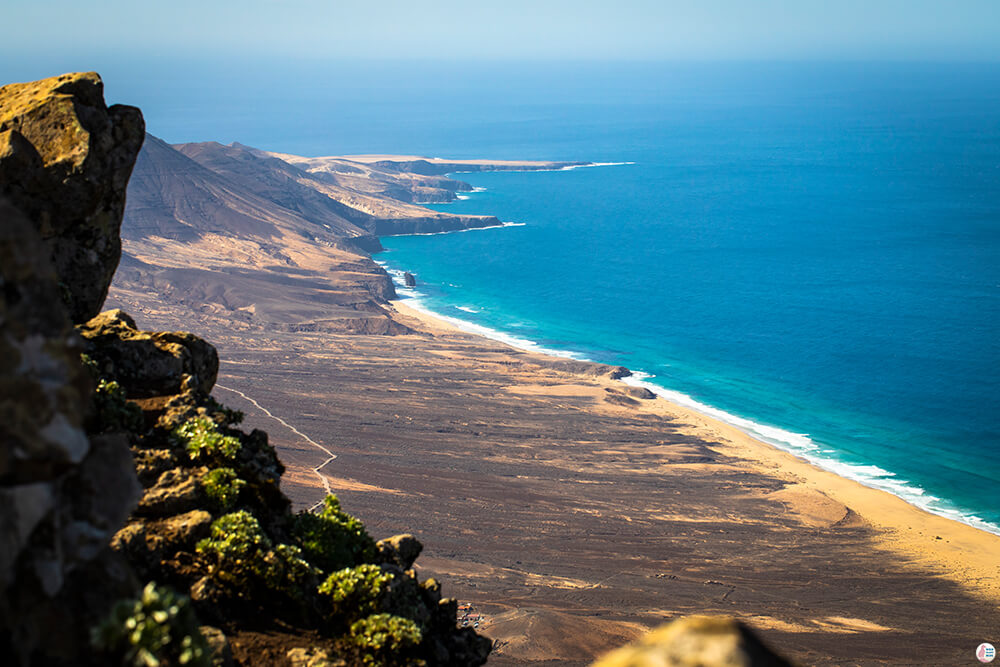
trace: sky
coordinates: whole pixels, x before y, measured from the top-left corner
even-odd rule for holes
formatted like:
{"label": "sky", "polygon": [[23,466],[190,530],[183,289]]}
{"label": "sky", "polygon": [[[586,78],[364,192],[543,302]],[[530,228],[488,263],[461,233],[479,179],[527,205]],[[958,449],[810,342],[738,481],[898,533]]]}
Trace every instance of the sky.
{"label": "sky", "polygon": [[1000,61],[1000,0],[461,0],[115,0],[6,0],[0,56],[9,62],[62,57],[175,57],[279,57],[321,60],[368,59],[529,61],[534,60],[617,61],[732,60],[838,60]]}

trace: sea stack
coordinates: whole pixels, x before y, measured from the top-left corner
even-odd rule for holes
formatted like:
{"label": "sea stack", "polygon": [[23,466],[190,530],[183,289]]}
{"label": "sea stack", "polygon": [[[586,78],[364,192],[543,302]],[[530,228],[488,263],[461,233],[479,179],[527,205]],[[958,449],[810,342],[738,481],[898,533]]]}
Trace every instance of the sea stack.
{"label": "sea stack", "polygon": [[413,274],[409,272],[404,272],[404,282],[407,287],[416,287],[416,280]]}

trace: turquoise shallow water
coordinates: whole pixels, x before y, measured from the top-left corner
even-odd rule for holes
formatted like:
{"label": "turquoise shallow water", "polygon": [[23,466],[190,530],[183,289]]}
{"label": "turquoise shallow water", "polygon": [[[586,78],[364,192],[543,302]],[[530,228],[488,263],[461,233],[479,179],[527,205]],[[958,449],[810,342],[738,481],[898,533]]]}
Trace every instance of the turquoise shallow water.
{"label": "turquoise shallow water", "polygon": [[705,90],[682,104],[666,100],[567,111],[558,122],[536,124],[535,156],[635,163],[555,172],[461,175],[482,190],[439,210],[491,214],[523,226],[446,235],[387,238],[380,262],[415,273],[421,284],[414,296],[423,307],[505,336],[643,372],[657,388],[837,472],[891,491],[925,508],[1000,533],[1000,239],[1000,107],[995,72],[986,71],[959,84],[951,77],[901,75],[892,95],[859,76],[785,88],[777,81],[766,98],[751,101]]}

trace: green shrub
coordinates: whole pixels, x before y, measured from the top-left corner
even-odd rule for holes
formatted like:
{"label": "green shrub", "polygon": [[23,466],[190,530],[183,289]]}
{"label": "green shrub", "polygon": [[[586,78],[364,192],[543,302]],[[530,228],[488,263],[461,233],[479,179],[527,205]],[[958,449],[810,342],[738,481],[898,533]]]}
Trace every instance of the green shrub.
{"label": "green shrub", "polygon": [[413,661],[406,659],[420,643],[422,639],[421,631],[413,621],[388,614],[376,614],[357,621],[351,626],[348,641],[357,648],[365,665],[377,665],[413,664]]}
{"label": "green shrub", "polygon": [[211,577],[238,597],[250,598],[260,587],[283,594],[288,598],[299,600],[303,599],[307,591],[313,588],[317,572],[302,556],[302,551],[298,547],[282,544],[275,546],[262,530],[257,520],[246,511],[239,511],[219,517],[212,524],[209,537],[198,542],[196,551],[212,561]]}
{"label": "green shrub", "polygon": [[319,593],[330,598],[332,615],[342,622],[349,622],[379,611],[379,604],[388,590],[388,586],[392,579],[392,575],[383,571],[378,565],[365,564],[356,567],[343,569],[331,574],[319,587]]}
{"label": "green shrub", "polygon": [[92,630],[91,638],[95,648],[126,665],[137,667],[157,667],[161,665],[190,665],[196,667],[212,665],[208,647],[198,628],[199,624],[187,598],[150,581],[137,600],[123,600],[116,605],[108,618]]}
{"label": "green shrub", "polygon": [[238,438],[221,433],[215,422],[205,417],[196,417],[186,421],[172,432],[173,439],[178,444],[183,446],[192,460],[215,458],[233,460],[240,450],[241,444]]}
{"label": "green shrub", "polygon": [[99,366],[95,360],[89,355],[85,353],[80,353],[80,359],[83,366],[95,381],[99,379],[101,374]]}
{"label": "green shrub", "polygon": [[202,486],[206,495],[216,508],[223,511],[230,509],[236,502],[243,488],[247,485],[246,481],[240,479],[232,468],[219,468],[209,471],[202,479]]}
{"label": "green shrub", "polygon": [[93,395],[93,411],[86,427],[89,433],[112,432],[128,432],[137,433],[143,430],[143,417],[141,408],[134,403],[127,400],[125,391],[117,382],[100,379]]}
{"label": "green shrub", "polygon": [[316,514],[306,512],[296,515],[292,531],[308,560],[325,571],[337,570],[373,560],[375,555],[375,543],[368,534],[362,522],[343,511],[336,496],[330,494],[325,498],[321,511]]}

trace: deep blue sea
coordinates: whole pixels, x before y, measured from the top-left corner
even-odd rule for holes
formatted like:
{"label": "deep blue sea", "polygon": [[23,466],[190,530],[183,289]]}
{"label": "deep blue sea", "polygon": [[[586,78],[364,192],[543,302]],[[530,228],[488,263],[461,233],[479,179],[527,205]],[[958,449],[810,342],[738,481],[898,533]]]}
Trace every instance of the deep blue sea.
{"label": "deep blue sea", "polygon": [[1000,533],[1000,65],[866,64],[503,65],[439,63],[273,63],[253,69],[222,62],[207,66],[163,61],[157,70],[102,67],[111,99],[142,105],[150,131],[170,141],[220,140],[309,155],[387,152],[435,156],[576,160],[625,164],[551,172],[466,174],[459,177],[482,189],[438,210],[495,215],[518,226],[453,234],[386,238],[380,262],[416,274],[420,286],[408,296],[426,308],[509,340],[630,368],[658,389],[846,476],[895,493],[922,507]]}

